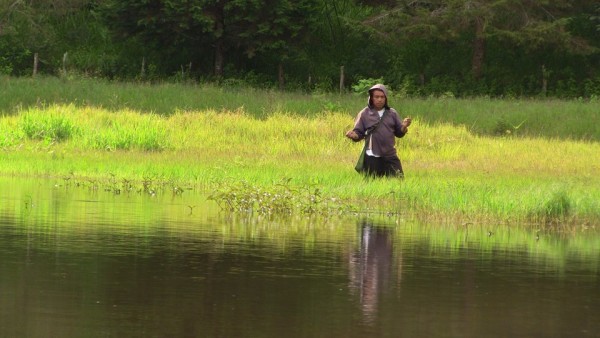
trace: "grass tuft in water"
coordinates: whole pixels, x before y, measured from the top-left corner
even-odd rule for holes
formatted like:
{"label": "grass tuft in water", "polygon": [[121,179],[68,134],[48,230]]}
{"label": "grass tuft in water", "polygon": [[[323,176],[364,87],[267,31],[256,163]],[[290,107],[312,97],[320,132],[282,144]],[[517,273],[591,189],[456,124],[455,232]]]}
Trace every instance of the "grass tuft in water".
{"label": "grass tuft in water", "polygon": [[560,190],[553,193],[550,197],[542,206],[540,212],[540,216],[544,219],[551,221],[560,220],[570,216],[571,212],[572,204],[567,192],[563,190]]}

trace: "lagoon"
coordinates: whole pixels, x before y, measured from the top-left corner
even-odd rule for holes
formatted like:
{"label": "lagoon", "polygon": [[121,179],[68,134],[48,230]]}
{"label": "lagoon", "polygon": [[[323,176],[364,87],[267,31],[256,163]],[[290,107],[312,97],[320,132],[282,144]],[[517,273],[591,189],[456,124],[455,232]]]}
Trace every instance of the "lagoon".
{"label": "lagoon", "polygon": [[223,212],[201,192],[186,190],[181,194],[114,191],[99,184],[77,185],[62,179],[0,178],[0,337],[430,337],[600,337],[600,230],[592,226],[563,229],[559,227],[480,224],[423,224],[402,215],[386,216],[298,216],[274,217]]}

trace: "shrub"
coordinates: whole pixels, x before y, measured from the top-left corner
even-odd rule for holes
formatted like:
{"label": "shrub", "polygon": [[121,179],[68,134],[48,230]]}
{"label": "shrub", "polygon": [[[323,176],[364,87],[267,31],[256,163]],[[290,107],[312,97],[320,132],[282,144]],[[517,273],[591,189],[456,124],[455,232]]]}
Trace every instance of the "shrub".
{"label": "shrub", "polygon": [[[373,85],[378,84],[383,84],[385,79],[381,78],[368,78],[366,79],[360,79],[356,84],[352,85],[352,89],[354,93],[361,94],[367,93],[367,92]],[[388,90],[390,89],[389,87]]]}

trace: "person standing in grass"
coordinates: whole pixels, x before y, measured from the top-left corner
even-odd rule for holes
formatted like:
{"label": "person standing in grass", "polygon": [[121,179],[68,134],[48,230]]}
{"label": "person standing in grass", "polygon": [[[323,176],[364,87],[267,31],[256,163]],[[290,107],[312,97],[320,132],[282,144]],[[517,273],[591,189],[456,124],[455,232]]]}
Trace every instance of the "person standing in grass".
{"label": "person standing in grass", "polygon": [[364,165],[360,171],[368,176],[390,176],[403,177],[404,175],[401,163],[395,147],[395,137],[401,138],[408,132],[408,128],[412,122],[411,118],[407,118],[401,119],[397,111],[389,106],[387,98],[388,94],[386,87],[382,84],[376,84],[368,90],[369,96],[368,105],[358,113],[355,121],[354,128],[346,133],[346,136],[355,142],[365,139],[365,148]]}

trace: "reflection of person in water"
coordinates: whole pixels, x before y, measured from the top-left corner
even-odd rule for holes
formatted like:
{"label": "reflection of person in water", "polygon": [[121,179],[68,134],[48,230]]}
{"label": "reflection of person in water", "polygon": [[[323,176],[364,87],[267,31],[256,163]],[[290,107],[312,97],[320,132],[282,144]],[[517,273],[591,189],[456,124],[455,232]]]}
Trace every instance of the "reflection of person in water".
{"label": "reflection of person in water", "polygon": [[[351,289],[359,293],[360,301],[365,320],[370,322],[376,318],[379,294],[387,289],[391,280],[393,271],[393,246],[391,232],[391,228],[378,227],[364,223],[361,227],[360,247],[358,251],[352,254],[349,262]],[[398,283],[400,280],[400,275],[401,267],[398,265]],[[402,264],[399,260],[396,264]]]}

